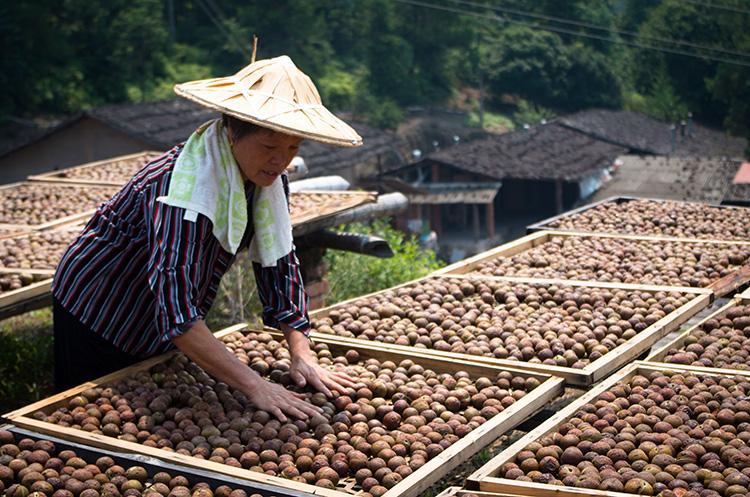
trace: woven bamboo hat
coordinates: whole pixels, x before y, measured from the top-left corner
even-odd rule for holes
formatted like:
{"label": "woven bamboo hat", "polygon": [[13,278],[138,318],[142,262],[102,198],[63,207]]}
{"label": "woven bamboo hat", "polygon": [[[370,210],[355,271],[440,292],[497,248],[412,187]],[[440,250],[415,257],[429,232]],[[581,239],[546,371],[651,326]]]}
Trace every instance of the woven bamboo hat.
{"label": "woven bamboo hat", "polygon": [[346,147],[356,147],[362,145],[362,139],[355,130],[323,106],[318,91],[309,77],[299,70],[287,55],[274,58],[255,61],[232,76],[194,81],[175,85],[174,90],[176,94],[202,105],[243,120],[277,131],[325,143]]}

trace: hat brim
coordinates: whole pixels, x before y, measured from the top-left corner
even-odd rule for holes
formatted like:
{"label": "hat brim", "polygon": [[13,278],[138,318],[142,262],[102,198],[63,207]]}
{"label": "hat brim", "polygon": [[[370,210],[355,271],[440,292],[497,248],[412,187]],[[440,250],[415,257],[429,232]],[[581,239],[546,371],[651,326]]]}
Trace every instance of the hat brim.
{"label": "hat brim", "polygon": [[[284,125],[270,120],[260,119],[247,112],[240,111],[221,104],[208,98],[197,95],[195,91],[187,86],[204,83],[215,83],[225,78],[218,78],[210,80],[205,80],[175,85],[174,90],[177,95],[201,105],[242,120],[279,132],[336,146],[353,148],[361,146],[364,141],[354,129],[325,108],[321,106],[317,111],[323,114],[322,118],[325,122],[327,128],[338,128],[339,132],[335,135],[328,133],[317,133],[309,129],[302,129],[298,127]],[[315,119],[308,116],[309,121]]]}

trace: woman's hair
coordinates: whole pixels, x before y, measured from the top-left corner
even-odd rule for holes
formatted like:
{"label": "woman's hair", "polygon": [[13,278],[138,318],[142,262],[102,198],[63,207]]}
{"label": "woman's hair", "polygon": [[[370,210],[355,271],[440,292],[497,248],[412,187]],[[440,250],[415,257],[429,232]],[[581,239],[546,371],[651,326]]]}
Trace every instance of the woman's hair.
{"label": "woman's hair", "polygon": [[268,131],[268,129],[246,121],[241,120],[226,114],[222,114],[222,120],[223,124],[227,129],[232,142],[235,142],[243,138],[244,136],[256,133],[262,131]]}

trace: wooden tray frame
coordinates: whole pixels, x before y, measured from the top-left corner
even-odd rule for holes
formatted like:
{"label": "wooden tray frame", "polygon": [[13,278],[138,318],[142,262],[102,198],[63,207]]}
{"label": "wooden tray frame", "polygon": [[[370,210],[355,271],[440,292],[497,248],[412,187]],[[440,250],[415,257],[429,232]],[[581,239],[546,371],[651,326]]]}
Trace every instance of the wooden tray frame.
{"label": "wooden tray frame", "polygon": [[[42,298],[50,293],[53,278],[49,278],[36,282],[24,287],[6,292],[0,294],[0,313],[7,309],[20,304],[25,301]],[[5,317],[11,316],[13,314],[7,314]]]}
{"label": "wooden tray frame", "polygon": [[[56,269],[28,268],[22,268],[0,267],[0,274],[18,274],[41,275],[51,276],[55,274]],[[70,225],[66,225],[50,230],[44,230],[48,233],[52,233],[61,231],[76,232],[80,232],[81,228]],[[30,231],[13,236],[4,238],[4,239],[28,237],[41,232],[37,231]]]}
{"label": "wooden tray frame", "polygon": [[300,497],[311,496],[309,494],[264,484],[249,485],[247,481],[198,469],[189,469],[145,456],[136,455],[108,450],[94,448],[47,435],[41,435],[12,425],[0,425],[0,429],[8,430],[20,437],[27,438],[48,440],[54,443],[57,450],[74,450],[79,457],[85,458],[92,465],[96,458],[104,456],[111,457],[117,464],[127,468],[131,466],[142,466],[152,475],[159,471],[167,471],[173,476],[185,476],[192,485],[200,481],[208,483],[214,488],[221,485],[228,485],[234,489],[243,489],[250,495],[257,492],[265,497]]}
{"label": "wooden tray frame", "polygon": [[0,230],[5,230],[8,232],[4,234],[0,234],[0,240],[5,239],[12,238],[21,235],[30,233],[34,230],[29,226],[24,225],[4,224],[0,224]]}
{"label": "wooden tray frame", "polygon": [[330,206],[321,210],[312,209],[304,210],[301,214],[295,215],[292,211],[292,223],[294,227],[302,225],[314,220],[321,220],[363,205],[376,202],[378,196],[377,192],[363,191],[312,190],[311,190],[305,190],[292,193],[291,196],[311,194],[318,195],[324,195],[330,197],[337,197],[341,200],[334,206]]}
{"label": "wooden tray frame", "polygon": [[[482,263],[501,256],[511,257],[527,251],[549,242],[554,238],[608,238],[621,240],[650,241],[657,243],[665,241],[697,245],[710,243],[728,245],[741,245],[750,246],[750,242],[719,240],[631,235],[580,233],[575,233],[564,231],[538,231],[443,268],[433,273],[435,275],[443,275],[450,274],[463,275],[471,273]],[[707,287],[718,297],[731,293],[750,281],[750,263],[740,266],[728,274],[714,281]],[[661,286],[654,283],[645,283],[654,286]]]}
{"label": "wooden tray frame", "polygon": [[471,490],[464,489],[460,487],[448,487],[443,491],[435,497],[464,497],[467,495],[475,495],[478,497],[516,497],[511,494],[506,494],[485,492],[481,491]]}
{"label": "wooden tray frame", "polygon": [[136,153],[119,156],[97,161],[87,163],[50,172],[36,175],[31,175],[27,177],[28,182],[51,183],[61,183],[80,186],[109,186],[122,187],[128,180],[121,182],[80,179],[63,177],[62,174],[69,173],[75,174],[80,171],[105,167],[114,162],[157,156],[164,153],[152,150],[145,150]]}
{"label": "wooden tray frame", "polygon": [[708,371],[686,366],[638,361],[627,366],[587,392],[520,439],[495,457],[474,473],[468,477],[466,487],[489,492],[502,492],[520,496],[543,497],[633,497],[633,494],[563,486],[558,486],[506,479],[495,476],[502,465],[514,459],[516,455],[530,443],[550,433],[572,416],[585,404],[593,400],[620,381],[626,380],[642,372],[665,371],[688,372],[711,376],[750,376],[750,372],[737,370],[715,369]]}
{"label": "wooden tray frame", "polygon": [[[384,350],[375,344],[352,344],[329,337],[316,339],[341,353],[353,349],[359,351],[362,358],[416,359],[419,363],[440,372],[466,371],[474,377],[495,374],[501,371],[511,371],[517,375],[537,378],[542,382],[534,391],[457,442],[389,490],[384,497],[417,497],[457,466],[507,431],[526,420],[563,392],[564,380],[544,374],[486,364],[460,361],[445,361],[427,354],[410,351]],[[68,399],[85,390],[149,368],[167,360],[177,353],[173,351],[78,386],[5,415],[16,425],[40,433],[96,447],[151,456],[177,465],[207,470],[232,477],[279,486],[287,489],[331,497],[347,497],[353,495],[339,490],[330,490],[225,465],[105,436],[39,421],[27,416],[39,410],[51,411],[66,404]],[[244,323],[219,331],[214,335],[220,338],[248,328]],[[276,337],[283,338],[282,333],[275,333]]]}
{"label": "wooden tray frame", "polygon": [[[76,225],[89,218],[96,212],[96,208],[84,211],[59,218],[37,225],[30,225],[6,223],[0,223],[1,227],[25,230],[32,230],[41,231],[66,226]],[[116,192],[116,188],[111,186],[93,185],[85,185],[55,182],[33,182],[28,181],[24,182],[18,182],[0,186],[0,191],[15,188],[21,186],[30,186],[34,187],[43,186],[56,186],[60,188],[70,188],[75,187],[79,188],[83,186],[90,188],[108,189],[113,191],[113,196]]]}
{"label": "wooden tray frame", "polygon": [[[737,295],[718,309],[708,315],[682,333],[673,340],[657,349],[652,351],[646,359],[646,361],[653,362],[663,362],[669,350],[675,348],[680,348],[684,345],[686,338],[701,327],[707,320],[715,318],[723,317],[730,308],[737,305],[747,305],[750,301],[750,297],[743,297],[743,295]],[[728,368],[716,368],[693,366],[689,366],[694,369],[708,372],[720,369],[735,371],[749,371],[747,370],[736,370]],[[671,366],[673,363],[665,363]]]}
{"label": "wooden tray frame", "polygon": [[[699,204],[717,208],[730,209],[748,209],[743,207],[722,205],[704,202],[674,200],[645,197],[619,196],[612,196],[556,215],[542,220],[530,225],[526,228],[527,233],[531,233],[539,231],[552,231],[565,232],[579,234],[619,234],[616,232],[602,232],[555,228],[549,225],[550,223],[566,218],[606,203],[615,203],[619,204],[636,200],[644,200],[663,203],[668,202],[672,203],[674,202],[686,204]],[[674,238],[672,237],[661,237],[657,235],[647,235],[657,238]],[[733,241],[731,240],[722,240],[725,241]]]}
{"label": "wooden tray frame", "polygon": [[[645,329],[628,341],[581,369],[517,361],[413,347],[366,340],[362,339],[336,336],[339,340],[354,344],[373,343],[382,349],[406,351],[416,351],[449,360],[462,360],[545,373],[564,378],[570,385],[589,386],[601,380],[650,349],[657,341],[676,329],[691,317],[712,302],[713,295],[712,290],[688,287],[653,286],[618,283],[511,277],[499,277],[443,274],[435,276],[430,276],[411,281],[395,287],[348,300],[310,313],[310,319],[324,318],[333,310],[342,308],[358,300],[417,283],[421,283],[433,278],[447,278],[456,280],[517,282],[527,284],[603,288],[627,290],[660,291],[677,291],[696,295],[692,300]],[[313,331],[312,335],[315,339],[330,336]]]}

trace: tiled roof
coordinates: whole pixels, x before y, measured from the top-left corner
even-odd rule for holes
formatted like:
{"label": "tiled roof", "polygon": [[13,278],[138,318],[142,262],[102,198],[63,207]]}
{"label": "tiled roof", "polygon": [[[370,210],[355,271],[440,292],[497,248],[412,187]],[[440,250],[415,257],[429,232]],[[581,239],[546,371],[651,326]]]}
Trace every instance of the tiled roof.
{"label": "tiled roof", "polygon": [[732,159],[722,158],[643,156],[628,155],[620,157],[622,164],[614,174],[612,179],[595,193],[593,201],[615,196],[629,196],[721,203],[732,191],[732,182],[740,163]]}
{"label": "tiled roof", "polygon": [[[592,109],[558,118],[556,121],[563,125],[602,140],[628,148],[630,153],[641,153],[662,155],[742,157],[747,146],[747,140],[732,136],[720,131],[713,130],[693,122],[689,126],[686,124],[684,137],[680,126],[675,131],[674,150],[672,150],[672,135],[671,124],[659,121],[637,112],[618,110]],[[688,136],[688,130],[692,135]]]}
{"label": "tiled roof", "polygon": [[625,148],[595,139],[556,123],[548,123],[535,126],[528,129],[488,137],[460,144],[429,155],[422,162],[431,161],[453,166],[463,170],[495,179],[529,179],[575,181],[586,178],[611,165],[617,156],[626,152]]}
{"label": "tiled roof", "polygon": [[86,114],[107,124],[123,132],[147,142],[157,149],[165,150],[186,139],[201,123],[218,116],[216,112],[183,99],[172,99],[155,102],[118,104],[95,108],[87,111]]}

